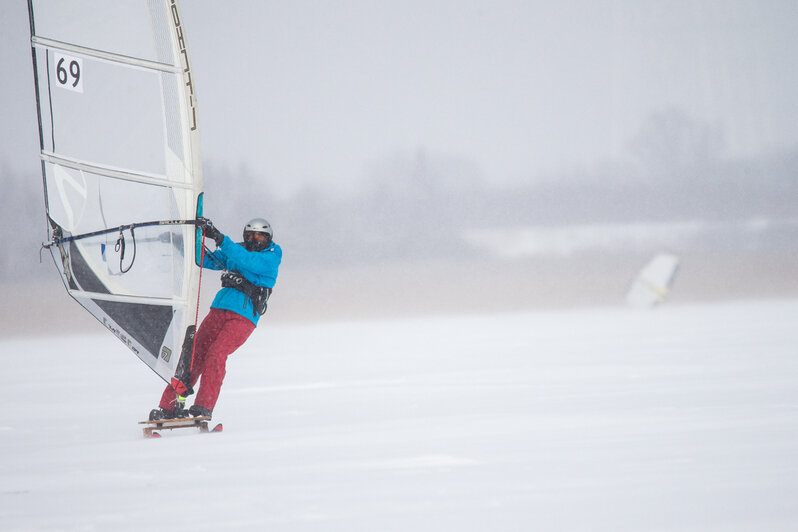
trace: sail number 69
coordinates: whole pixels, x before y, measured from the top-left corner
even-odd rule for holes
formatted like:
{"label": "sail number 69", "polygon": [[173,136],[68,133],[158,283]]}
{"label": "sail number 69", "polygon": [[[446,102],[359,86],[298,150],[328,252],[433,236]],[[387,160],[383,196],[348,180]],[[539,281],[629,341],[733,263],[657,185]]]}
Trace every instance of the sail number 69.
{"label": "sail number 69", "polygon": [[79,92],[83,92],[82,81],[82,59],[58,54],[55,58],[56,63],[55,70],[57,86],[67,89]]}

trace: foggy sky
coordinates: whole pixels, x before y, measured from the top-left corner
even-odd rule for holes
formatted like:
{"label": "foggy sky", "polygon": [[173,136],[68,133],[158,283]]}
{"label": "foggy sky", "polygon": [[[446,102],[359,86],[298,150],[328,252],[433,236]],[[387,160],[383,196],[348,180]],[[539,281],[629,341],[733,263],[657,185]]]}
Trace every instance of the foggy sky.
{"label": "foggy sky", "polygon": [[[370,169],[395,156],[423,150],[443,156],[464,158],[474,164],[485,181],[503,184],[535,179],[553,170],[578,168],[628,157],[630,143],[648,115],[666,108],[677,108],[721,131],[725,156],[755,156],[798,143],[798,100],[793,96],[798,70],[798,3],[791,1],[663,1],[619,0],[558,2],[453,0],[395,2],[371,1],[222,2],[207,0],[183,0],[182,6],[198,94],[204,161],[234,169],[245,167],[277,193],[288,194],[303,186],[322,184],[342,192],[365,179]],[[0,2],[2,61],[0,161],[16,169],[38,173],[38,144],[26,4],[21,1]]]}

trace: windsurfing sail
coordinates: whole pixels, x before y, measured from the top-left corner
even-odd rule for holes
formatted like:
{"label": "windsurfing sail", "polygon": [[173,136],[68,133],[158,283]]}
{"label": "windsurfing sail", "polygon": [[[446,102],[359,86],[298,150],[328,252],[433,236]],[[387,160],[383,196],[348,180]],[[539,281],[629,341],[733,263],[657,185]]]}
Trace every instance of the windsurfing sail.
{"label": "windsurfing sail", "polygon": [[635,279],[627,295],[627,301],[631,306],[649,308],[662,303],[670,291],[679,268],[680,260],[676,255],[665,253],[660,253],[651,260],[640,272]]}
{"label": "windsurfing sail", "polygon": [[190,359],[198,306],[200,237],[194,219],[202,214],[202,179],[197,104],[184,27],[176,0],[28,0],[48,239],[44,245],[51,253],[68,293],[164,380],[184,379]]}

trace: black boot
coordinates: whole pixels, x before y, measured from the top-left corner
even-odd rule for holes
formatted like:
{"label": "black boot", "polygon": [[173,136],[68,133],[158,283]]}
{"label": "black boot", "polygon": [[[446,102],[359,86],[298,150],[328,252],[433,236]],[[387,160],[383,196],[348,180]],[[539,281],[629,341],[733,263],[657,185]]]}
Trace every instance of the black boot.
{"label": "black boot", "polygon": [[160,408],[157,408],[150,411],[149,418],[150,421],[158,421],[166,419],[173,419],[177,416],[174,411]]}
{"label": "black boot", "polygon": [[211,417],[212,415],[212,411],[204,407],[197,405],[192,405],[188,411],[191,416],[196,417],[204,416]]}

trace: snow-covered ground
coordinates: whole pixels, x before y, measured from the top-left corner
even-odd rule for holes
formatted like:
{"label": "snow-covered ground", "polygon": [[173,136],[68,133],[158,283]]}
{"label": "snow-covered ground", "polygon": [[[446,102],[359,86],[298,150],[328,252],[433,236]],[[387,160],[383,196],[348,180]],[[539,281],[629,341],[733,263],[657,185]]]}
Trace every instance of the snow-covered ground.
{"label": "snow-covered ground", "polygon": [[162,439],[144,440],[138,423],[155,404],[161,390],[161,381],[100,326],[96,335],[7,339],[0,342],[6,363],[0,376],[3,415],[0,424],[0,530],[127,530],[416,531],[420,530],[795,531],[798,523],[798,300],[673,306],[650,311],[610,308],[324,324],[269,323],[268,317],[246,346],[230,358],[226,382],[214,417],[225,424],[225,433],[202,435],[190,430],[165,432]]}

